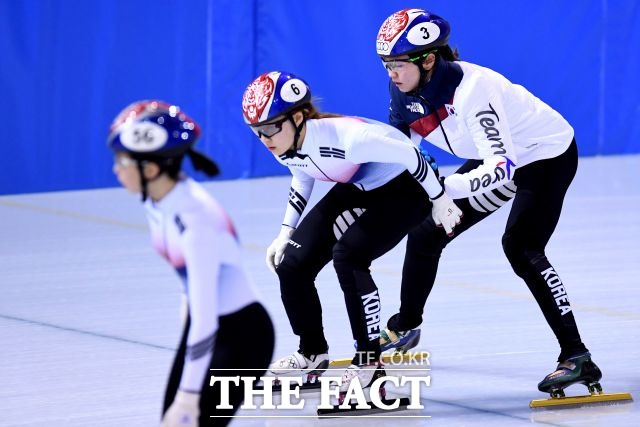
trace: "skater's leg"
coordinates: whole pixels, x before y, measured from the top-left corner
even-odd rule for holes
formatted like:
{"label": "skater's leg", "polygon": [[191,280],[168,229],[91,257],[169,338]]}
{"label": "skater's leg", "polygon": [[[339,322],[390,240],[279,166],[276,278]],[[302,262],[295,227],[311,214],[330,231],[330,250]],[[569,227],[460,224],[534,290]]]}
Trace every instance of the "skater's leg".
{"label": "skater's leg", "polygon": [[575,174],[577,166],[577,149],[574,141],[567,151],[556,158],[535,162],[516,171],[515,180],[518,189],[502,241],[505,253],[514,270],[526,283],[536,300],[560,344],[561,350],[559,361],[587,351],[581,340],[567,295],[567,291],[557,272],[546,257],[545,248],[559,220],[565,193]]}
{"label": "skater's leg", "polygon": [[[228,424],[244,399],[244,389],[242,380],[238,386],[230,385],[228,394],[229,402],[233,409],[219,409],[215,407],[221,402],[221,387],[219,382],[209,385],[210,376],[220,377],[251,376],[259,378],[264,374],[272,357],[274,345],[274,332],[271,320],[262,305],[258,303],[254,303],[234,313],[220,317],[219,329],[216,334],[213,356],[210,365],[210,370],[202,389],[200,404],[200,426],[224,426]],[[214,417],[221,415],[225,416],[220,418]]]}
{"label": "skater's leg", "polygon": [[174,359],[168,380],[165,393],[162,413],[163,417],[165,413],[169,408],[173,402],[179,387],[180,382],[184,365],[184,361],[186,350],[187,339],[190,326],[190,318],[188,315],[184,322],[183,331],[179,346]]}
{"label": "skater's leg", "polygon": [[384,186],[368,193],[370,204],[366,206],[366,211],[348,229],[334,247],[333,252],[334,267],[343,290],[353,334],[359,352],[370,352],[377,358],[380,351],[378,342],[379,330],[380,301],[377,288],[371,276],[369,268],[372,261],[392,249],[406,234],[409,230],[420,222],[430,211],[430,206],[423,191],[409,174],[405,173]]}
{"label": "skater's leg", "polygon": [[[422,322],[423,311],[427,300],[435,282],[440,256],[445,246],[452,240],[485,218],[512,199],[515,194],[516,188],[514,183],[510,182],[504,186],[489,192],[477,195],[470,198],[455,200],[456,205],[461,209],[464,215],[460,224],[456,226],[454,236],[448,237],[442,228],[436,227],[431,215],[408,234],[402,275],[401,292],[401,303],[399,313],[391,317],[387,324],[388,329],[395,331],[406,331],[418,327]],[[481,161],[475,160],[468,160],[455,173],[465,173],[477,167]]]}
{"label": "skater's leg", "polygon": [[333,227],[336,217],[351,205],[352,201],[357,199],[359,191],[352,186],[337,184],[311,210],[298,226],[291,239],[292,243],[287,246],[283,259],[276,271],[280,280],[281,296],[285,309],[294,333],[300,337],[300,353],[308,357],[314,355],[327,353],[328,347],[322,324],[322,310],[315,283],[315,279],[319,271],[331,260],[333,247],[336,241],[333,231]]}

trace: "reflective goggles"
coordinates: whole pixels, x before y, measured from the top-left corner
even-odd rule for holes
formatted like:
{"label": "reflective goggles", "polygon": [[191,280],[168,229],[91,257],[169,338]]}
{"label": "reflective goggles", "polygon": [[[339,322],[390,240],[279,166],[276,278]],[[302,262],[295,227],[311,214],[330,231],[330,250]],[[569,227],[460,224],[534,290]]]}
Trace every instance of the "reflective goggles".
{"label": "reflective goggles", "polygon": [[283,123],[288,120],[288,117],[285,117],[280,120],[270,123],[262,125],[254,126],[250,126],[251,130],[259,137],[265,137],[270,138],[282,131]]}
{"label": "reflective goggles", "polygon": [[406,63],[415,63],[423,60],[430,54],[435,52],[435,50],[431,50],[419,56],[412,58],[400,59],[382,60],[382,64],[386,71],[397,71],[402,69]]}

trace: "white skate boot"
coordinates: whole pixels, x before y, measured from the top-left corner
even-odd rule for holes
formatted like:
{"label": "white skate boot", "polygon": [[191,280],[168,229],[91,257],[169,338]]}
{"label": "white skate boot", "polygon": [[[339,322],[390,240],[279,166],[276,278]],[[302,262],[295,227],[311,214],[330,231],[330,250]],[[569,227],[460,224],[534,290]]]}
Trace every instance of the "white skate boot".
{"label": "white skate boot", "polygon": [[269,372],[276,376],[297,373],[301,374],[305,372],[312,375],[320,375],[329,367],[329,357],[327,353],[312,355],[308,358],[299,352],[298,351],[275,361],[269,366]]}
{"label": "white skate boot", "polygon": [[[359,365],[352,364],[347,368],[342,377],[342,382],[340,389],[339,404],[342,404],[349,389],[351,382],[355,380],[359,381],[360,386],[363,390],[371,386],[376,379],[386,375],[381,362],[377,361],[372,363]],[[386,395],[384,385],[379,388],[380,397],[384,399]]]}

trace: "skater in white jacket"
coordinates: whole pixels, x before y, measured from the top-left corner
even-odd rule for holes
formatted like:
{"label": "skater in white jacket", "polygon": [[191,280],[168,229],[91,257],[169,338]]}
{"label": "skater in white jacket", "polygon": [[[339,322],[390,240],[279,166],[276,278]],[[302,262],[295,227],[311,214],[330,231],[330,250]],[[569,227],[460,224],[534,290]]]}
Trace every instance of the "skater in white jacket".
{"label": "skater in white jacket", "polygon": [[[129,191],[142,194],[154,247],[175,269],[182,281],[183,299],[183,333],[167,385],[161,427],[223,426],[228,424],[244,399],[244,388],[230,387],[228,395],[223,396],[219,381],[210,387],[210,377],[259,376],[266,371],[273,353],[274,335],[270,317],[262,306],[242,261],[243,255],[233,223],[224,209],[200,184],[181,173],[182,158],[189,157],[195,169],[212,176],[218,173],[217,164],[192,148],[201,133],[198,124],[176,106],[155,100],[137,102],[124,109],[113,122],[107,143],[115,155],[114,172],[123,186]],[[232,409],[217,409],[223,400],[229,402]]]}
{"label": "skater in white jacket", "polygon": [[[354,376],[359,376],[363,388],[369,384],[379,363],[380,297],[369,270],[372,261],[392,249],[414,227],[429,216],[450,234],[460,221],[460,211],[444,191],[440,182],[424,156],[403,133],[389,125],[365,119],[318,112],[312,101],[310,88],[303,80],[289,73],[275,71],[258,76],[245,90],[242,107],[245,122],[280,163],[289,168],[293,176],[281,232],[267,250],[267,263],[279,276],[282,299],[294,333],[301,338],[298,351],[275,362],[269,369],[276,374],[302,369],[319,373],[328,366],[328,345],[323,332],[321,307],[314,281],[318,272],[331,260],[343,291],[353,336],[357,345],[357,352],[343,379],[344,391]],[[316,180],[335,182],[334,187],[301,219]]]}
{"label": "skater in white jacket", "polygon": [[377,52],[389,77],[390,105],[389,122],[419,144],[423,139],[456,156],[467,160],[457,171],[444,179],[444,187],[464,213],[465,220],[454,236],[446,236],[429,218],[409,234],[403,271],[400,311],[390,318],[381,338],[383,348],[400,347],[419,331],[414,329],[421,325],[424,306],[434,283],[441,252],[451,240],[513,198],[513,203],[502,239],[504,251],[515,273],[525,281],[559,342],[561,348],[558,369],[540,381],[539,390],[547,392],[559,391],[576,382],[596,384],[602,375],[580,337],[564,284],[546,256],[545,248],[558,222],[565,194],[576,173],[578,154],[573,128],[561,115],[520,85],[514,84],[493,70],[460,60],[448,43],[450,25],[443,18],[422,9],[405,9],[388,17],[381,26],[376,40]]}

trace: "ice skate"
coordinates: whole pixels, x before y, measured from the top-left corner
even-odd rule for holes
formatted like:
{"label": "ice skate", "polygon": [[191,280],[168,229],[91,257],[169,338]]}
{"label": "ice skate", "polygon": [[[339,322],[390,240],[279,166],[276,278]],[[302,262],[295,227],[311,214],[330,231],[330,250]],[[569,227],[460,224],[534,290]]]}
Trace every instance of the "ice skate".
{"label": "ice skate", "polygon": [[[340,416],[350,416],[367,415],[386,412],[390,410],[378,408],[372,401],[371,396],[374,392],[379,394],[380,402],[384,405],[389,405],[395,402],[396,399],[386,400],[386,390],[384,384],[376,384],[376,387],[372,388],[372,384],[378,379],[386,375],[385,371],[381,362],[377,361],[372,363],[359,365],[351,364],[343,374],[339,392],[338,405],[334,405],[332,409],[318,409],[318,415],[323,417]],[[366,403],[352,401],[355,394],[353,389],[362,389],[362,392],[367,399]],[[404,410],[410,403],[409,398],[401,398],[398,403],[398,407],[392,410]],[[360,408],[360,404],[368,406],[367,408]]]}
{"label": "ice skate", "polygon": [[[359,381],[359,384],[362,389],[370,388],[374,381],[379,378],[385,376],[385,372],[381,362],[377,361],[372,363],[359,365],[352,364],[346,370],[342,376],[342,383],[340,387],[340,394],[339,403],[342,404],[349,389],[351,382],[355,380]],[[383,385],[380,389],[380,397],[384,398],[386,393]]]}
{"label": "ice skate", "polygon": [[284,357],[273,362],[269,366],[268,371],[276,376],[307,371],[315,373],[321,374],[329,367],[329,357],[327,353],[312,355],[308,357],[297,351],[292,354]]}
{"label": "ice skate", "polygon": [[[290,355],[286,356],[271,363],[268,368],[267,375],[271,375],[276,377],[283,376],[288,376],[296,374],[304,379],[300,390],[309,389],[315,389],[320,387],[320,383],[316,379],[323,374],[329,366],[329,357],[327,353],[306,356],[298,351]],[[280,391],[280,382],[276,379],[274,382],[273,391]]]}
{"label": "ice skate", "polygon": [[386,328],[380,332],[380,348],[382,352],[393,349],[397,352],[401,353],[405,353],[410,349],[416,347],[420,340],[420,336],[421,332],[420,329],[416,329],[405,331],[396,331]]}
{"label": "ice skate", "polygon": [[558,364],[556,370],[545,377],[538,385],[539,391],[550,393],[552,397],[564,397],[564,389],[569,386],[578,383],[586,385],[592,395],[596,392],[602,393],[602,390],[599,381],[603,375],[599,369],[591,359],[591,356],[589,352],[571,357]]}
{"label": "ice skate", "polygon": [[[599,382],[602,376],[601,371],[591,359],[591,354],[587,352],[569,358],[559,363],[555,371],[546,376],[538,385],[538,389],[551,395],[551,399],[541,400],[533,400],[530,404],[531,408],[550,406],[575,405],[612,401],[631,400],[631,395],[628,393],[603,393],[602,388]],[[587,387],[590,394],[583,396],[565,397],[564,389],[574,384],[583,384]]]}

